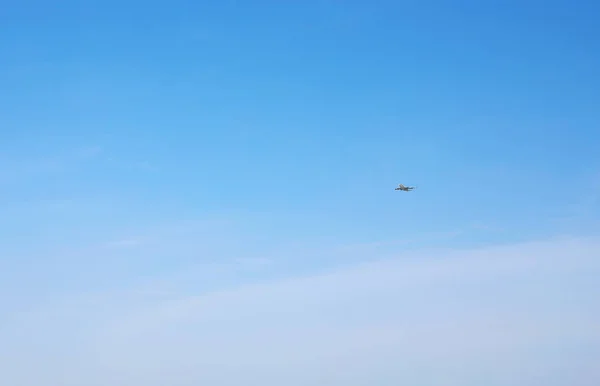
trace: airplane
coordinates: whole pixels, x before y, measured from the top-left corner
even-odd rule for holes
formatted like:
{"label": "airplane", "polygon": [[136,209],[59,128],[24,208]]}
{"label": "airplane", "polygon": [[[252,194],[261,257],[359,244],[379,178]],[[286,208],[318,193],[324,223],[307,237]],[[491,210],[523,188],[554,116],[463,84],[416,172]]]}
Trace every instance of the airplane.
{"label": "airplane", "polygon": [[399,184],[398,187],[395,188],[395,190],[408,191],[410,191],[414,189],[416,187],[407,187],[402,184]]}

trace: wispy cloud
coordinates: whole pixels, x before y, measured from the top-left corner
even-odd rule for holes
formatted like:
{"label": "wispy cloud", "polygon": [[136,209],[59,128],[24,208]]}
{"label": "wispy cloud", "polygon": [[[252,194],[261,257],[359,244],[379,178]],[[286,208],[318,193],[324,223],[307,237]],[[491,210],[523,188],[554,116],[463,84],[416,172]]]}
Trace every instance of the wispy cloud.
{"label": "wispy cloud", "polygon": [[129,171],[148,172],[155,172],[161,170],[156,164],[151,162],[147,160],[132,160],[117,156],[111,155],[106,158],[107,163],[112,166],[120,169]]}
{"label": "wispy cloud", "polygon": [[471,228],[474,230],[482,231],[497,232],[502,232],[503,230],[502,228],[491,224],[479,221],[476,221],[471,224]]}
{"label": "wispy cloud", "polygon": [[116,248],[128,248],[135,247],[140,245],[144,242],[143,241],[139,239],[135,239],[131,238],[133,239],[124,239],[108,242],[104,245],[109,249]]}
{"label": "wispy cloud", "polygon": [[[469,250],[436,250],[407,252],[392,259],[356,265],[317,275],[263,281],[254,284],[234,285],[217,292],[184,291],[164,293],[133,288],[128,292],[104,293],[49,305],[36,313],[16,315],[2,330],[0,372],[3,383],[30,386],[43,382],[67,385],[187,385],[204,384],[235,385],[245,383],[315,385],[345,384],[352,385],[383,384],[496,385],[593,386],[600,380],[597,364],[600,360],[600,314],[596,304],[600,294],[597,278],[600,273],[600,240],[563,238],[548,241]],[[178,281],[177,275],[162,281]]]}
{"label": "wispy cloud", "polygon": [[74,153],[75,157],[81,159],[87,159],[94,158],[102,154],[104,149],[100,146],[96,145],[94,146],[87,146],[77,149]]}
{"label": "wispy cloud", "polygon": [[573,193],[571,198],[563,213],[553,219],[556,228],[563,232],[568,232],[580,234],[585,234],[596,233],[600,228],[600,172],[587,173],[572,189]]}
{"label": "wispy cloud", "polygon": [[411,237],[388,240],[375,241],[370,242],[345,244],[335,249],[337,251],[351,253],[364,253],[368,251],[373,251],[382,250],[386,248],[395,248],[409,246],[418,246],[423,243],[430,245],[437,242],[441,242],[451,240],[458,237],[464,233],[464,231],[458,230],[453,230],[449,231],[431,232],[415,235]]}
{"label": "wispy cloud", "polygon": [[66,151],[58,151],[52,154],[7,156],[0,157],[0,182],[8,182],[21,180],[51,173],[60,173],[75,169],[84,163],[100,156],[103,150],[100,146],[92,145],[94,146],[84,146]]}

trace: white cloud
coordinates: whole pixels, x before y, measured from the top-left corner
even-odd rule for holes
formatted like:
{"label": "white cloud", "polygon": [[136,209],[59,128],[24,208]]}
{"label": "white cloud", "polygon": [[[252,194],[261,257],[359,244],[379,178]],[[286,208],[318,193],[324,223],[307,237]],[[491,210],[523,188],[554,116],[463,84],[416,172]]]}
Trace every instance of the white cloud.
{"label": "white cloud", "polygon": [[67,385],[237,385],[248,384],[275,385],[399,385],[560,385],[579,386],[596,385],[600,380],[600,310],[597,305],[600,294],[600,241],[593,239],[564,239],[546,242],[496,247],[469,251],[439,250],[412,252],[390,260],[356,266],[316,276],[282,279],[207,293],[107,293],[73,299],[26,314],[12,315],[11,323],[5,323],[0,352],[0,383],[26,386],[54,384]]}

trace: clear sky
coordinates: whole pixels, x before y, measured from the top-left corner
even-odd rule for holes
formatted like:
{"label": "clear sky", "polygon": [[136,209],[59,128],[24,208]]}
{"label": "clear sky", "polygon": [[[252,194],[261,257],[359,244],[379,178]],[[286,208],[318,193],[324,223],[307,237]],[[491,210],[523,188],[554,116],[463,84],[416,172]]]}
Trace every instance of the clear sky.
{"label": "clear sky", "polygon": [[[8,0],[0,5],[0,342],[0,383],[25,385],[235,385],[252,383],[314,385],[597,385],[600,380],[600,313],[591,309],[599,296],[600,246],[600,6],[591,1],[232,1],[75,1]],[[397,183],[418,186],[412,193],[393,191]]]}

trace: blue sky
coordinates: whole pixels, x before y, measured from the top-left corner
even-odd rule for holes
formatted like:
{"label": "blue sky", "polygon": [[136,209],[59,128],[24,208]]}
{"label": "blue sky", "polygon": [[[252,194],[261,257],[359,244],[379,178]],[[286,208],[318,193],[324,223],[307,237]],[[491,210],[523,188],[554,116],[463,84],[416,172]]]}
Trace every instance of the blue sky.
{"label": "blue sky", "polygon": [[[571,293],[573,325],[591,326],[600,316],[587,313],[591,294],[599,294],[588,273],[600,270],[594,261],[600,222],[600,101],[598,4],[582,1],[426,2],[309,0],[300,2],[250,1],[91,2],[67,1],[56,4],[36,0],[4,3],[0,17],[0,305],[7,311],[4,332],[14,338],[16,329],[36,331],[54,347],[63,347],[69,364],[69,321],[81,320],[93,326],[81,333],[86,343],[102,331],[115,343],[131,314],[157,317],[163,310],[202,295],[212,300],[206,311],[218,316],[259,296],[261,311],[253,323],[275,326],[286,293],[319,302],[311,284],[316,276],[338,271],[340,279],[327,276],[323,304],[310,306],[305,317],[316,324],[303,330],[330,355],[318,364],[294,365],[294,355],[253,372],[243,355],[221,363],[260,378],[270,371],[280,380],[295,376],[301,367],[314,377],[339,356],[339,341],[314,338],[331,335],[328,328],[366,329],[363,343],[348,343],[351,351],[375,338],[374,350],[391,362],[409,354],[382,343],[386,328],[419,329],[403,313],[388,314],[382,304],[369,308],[368,296],[379,297],[388,292],[417,312],[457,285],[455,314],[448,310],[448,325],[437,332],[441,341],[475,324],[485,342],[484,326],[495,319],[480,309],[494,301],[472,294],[489,275],[488,291],[498,294],[498,312],[512,315],[515,341],[535,335],[527,323],[563,312],[564,303],[545,303],[524,322],[518,304],[525,298],[544,300],[528,282],[552,286],[564,264],[577,268],[552,293]],[[543,265],[543,253],[556,250],[548,272],[506,267],[492,259],[490,268],[480,267],[431,287],[436,273],[469,265],[473,255],[515,262],[534,240],[545,244],[526,258]],[[130,372],[108,362],[119,344],[101,346],[110,372],[93,366],[89,343],[74,384],[100,373],[135,384],[150,385],[139,365],[163,363],[156,355],[136,363]],[[411,302],[383,271],[365,273],[359,287],[345,277],[383,259],[394,261],[392,272],[419,272],[406,288],[426,295]],[[447,364],[458,385],[481,384],[481,378],[466,378],[477,365],[477,347],[456,349],[465,355],[464,364]],[[364,380],[415,383],[387,367],[371,363],[358,353],[348,363],[364,363]],[[216,325],[215,337],[237,331],[245,336],[275,339],[260,328]],[[344,327],[345,302],[372,315],[359,326]],[[41,344],[24,351],[20,363],[46,363]],[[506,293],[505,270],[516,269],[521,290]],[[547,369],[555,361],[524,349],[523,356]],[[567,264],[569,240],[583,246],[580,259]],[[413,341],[406,343],[429,359],[439,349]],[[599,358],[599,345],[590,352],[569,340],[581,358]],[[416,361],[406,374],[421,373],[437,360]],[[555,369],[555,385],[587,385],[585,378],[562,380]],[[190,324],[168,345],[198,334]],[[409,194],[392,190],[398,182],[419,187]],[[169,334],[174,325],[156,322],[150,330]],[[514,375],[510,385],[531,385],[531,377]],[[37,330],[37,321],[50,318],[58,322],[45,330]],[[317,317],[323,307],[334,309],[326,322]],[[349,384],[340,374],[329,377],[327,383]],[[188,380],[202,381],[202,372],[189,370]],[[252,310],[240,310],[227,317],[248,318]],[[548,339],[556,338],[557,324],[548,326]],[[219,306],[220,290],[234,293]],[[94,312],[98,299],[110,315]],[[149,377],[157,382],[173,369]],[[33,378],[20,382],[26,386],[41,384]],[[429,336],[430,330],[415,330],[415,336]],[[591,367],[576,370],[593,377]],[[596,345],[598,333],[586,328]],[[340,303],[333,301],[337,281]],[[180,350],[194,357],[193,346]],[[190,302],[190,314],[202,313]],[[13,372],[9,384],[22,380]],[[422,313],[424,319],[441,316]],[[188,385],[184,379],[171,384]]]}

